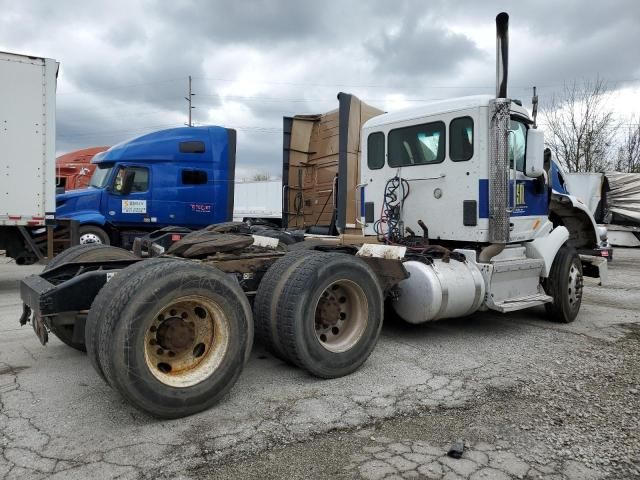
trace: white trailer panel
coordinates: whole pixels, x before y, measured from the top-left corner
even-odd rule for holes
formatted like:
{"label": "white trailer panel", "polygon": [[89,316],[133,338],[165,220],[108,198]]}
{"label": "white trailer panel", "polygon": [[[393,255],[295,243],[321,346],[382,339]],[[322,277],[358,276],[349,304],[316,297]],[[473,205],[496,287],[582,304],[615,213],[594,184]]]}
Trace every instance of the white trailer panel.
{"label": "white trailer panel", "polygon": [[261,181],[236,182],[234,192],[234,210],[233,217],[235,221],[240,221],[250,218],[275,219],[281,219],[282,213],[282,180],[268,180]]}
{"label": "white trailer panel", "polygon": [[568,191],[584,204],[587,206],[592,215],[594,215],[601,200],[602,183],[604,178],[602,173],[593,173],[576,172],[572,173],[562,173]]}
{"label": "white trailer panel", "polygon": [[55,60],[0,52],[0,225],[43,225],[48,214],[51,219],[55,212],[55,94],[58,65]]}

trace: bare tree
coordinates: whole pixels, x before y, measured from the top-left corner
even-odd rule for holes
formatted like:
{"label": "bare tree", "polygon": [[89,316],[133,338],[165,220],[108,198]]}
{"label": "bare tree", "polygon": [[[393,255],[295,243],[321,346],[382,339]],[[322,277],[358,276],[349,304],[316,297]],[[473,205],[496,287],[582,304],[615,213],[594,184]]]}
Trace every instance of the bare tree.
{"label": "bare tree", "polygon": [[618,149],[618,155],[616,161],[616,170],[619,171],[629,173],[640,173],[640,120],[634,117],[629,125],[629,127],[623,137],[622,143]]}
{"label": "bare tree", "polygon": [[252,180],[255,181],[266,181],[270,179],[271,175],[268,173],[257,173],[253,175]]}
{"label": "bare tree", "polygon": [[611,166],[612,162],[611,146],[618,127],[613,111],[608,106],[609,97],[606,82],[600,79],[593,81],[584,81],[579,84],[575,82],[565,85],[561,93],[552,97],[545,107],[543,112],[548,133],[547,144],[555,156],[569,172],[592,172],[605,170]]}

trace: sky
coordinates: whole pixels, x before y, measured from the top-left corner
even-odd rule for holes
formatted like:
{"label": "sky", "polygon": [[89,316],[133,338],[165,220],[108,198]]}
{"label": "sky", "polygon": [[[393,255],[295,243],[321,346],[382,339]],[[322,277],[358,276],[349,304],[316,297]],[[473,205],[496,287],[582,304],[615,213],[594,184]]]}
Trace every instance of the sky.
{"label": "sky", "polygon": [[187,120],[187,76],[193,77],[193,118],[196,125],[214,124],[238,130],[237,175],[240,179],[259,173],[278,175],[282,168],[282,116],[325,112],[337,107],[337,92],[350,92],[377,107],[389,112],[419,106],[431,100],[495,92],[495,14],[506,10],[510,15],[509,95],[530,107],[531,87],[536,84],[542,104],[568,82],[603,78],[611,88],[611,105],[624,125],[640,107],[640,2],[636,0],[531,1],[357,0],[208,0],[125,0],[96,1],[86,0],[0,0],[0,50],[53,58],[60,62],[57,98],[57,150],[59,154],[90,146],[111,145],[150,131],[183,125]]}

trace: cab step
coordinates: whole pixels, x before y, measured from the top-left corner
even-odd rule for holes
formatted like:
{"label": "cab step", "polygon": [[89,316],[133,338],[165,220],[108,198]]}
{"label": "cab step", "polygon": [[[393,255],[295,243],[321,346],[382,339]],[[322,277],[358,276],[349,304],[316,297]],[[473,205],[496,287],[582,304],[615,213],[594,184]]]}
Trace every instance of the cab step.
{"label": "cab step", "polygon": [[552,297],[545,294],[539,293],[533,295],[510,299],[507,299],[500,302],[496,303],[489,308],[499,311],[503,313],[515,311],[551,302],[554,301]]}

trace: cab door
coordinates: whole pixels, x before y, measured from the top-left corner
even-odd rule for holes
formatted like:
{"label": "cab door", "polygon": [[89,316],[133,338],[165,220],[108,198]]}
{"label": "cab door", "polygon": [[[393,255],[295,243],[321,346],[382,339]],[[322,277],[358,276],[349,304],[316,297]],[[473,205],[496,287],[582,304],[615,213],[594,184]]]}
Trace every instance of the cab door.
{"label": "cab door", "polygon": [[[128,164],[118,166],[107,196],[107,219],[111,224],[125,226],[129,225],[153,223],[157,220],[150,210],[152,203],[152,195],[150,187],[150,171],[148,166]],[[127,176],[133,174],[133,181],[128,190],[125,180]]]}

